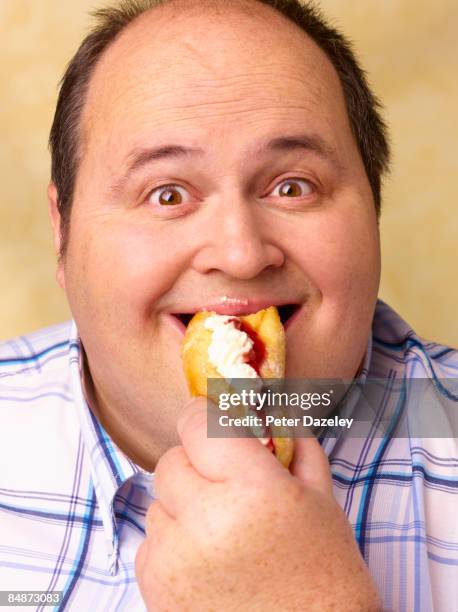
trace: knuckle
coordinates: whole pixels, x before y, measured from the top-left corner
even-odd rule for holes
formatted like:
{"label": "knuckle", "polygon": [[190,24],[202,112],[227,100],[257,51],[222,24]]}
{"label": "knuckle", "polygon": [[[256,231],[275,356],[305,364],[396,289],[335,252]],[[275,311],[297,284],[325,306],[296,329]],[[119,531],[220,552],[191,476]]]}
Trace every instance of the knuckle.
{"label": "knuckle", "polygon": [[194,403],[192,411],[186,413],[185,417],[182,417],[179,423],[179,431],[181,435],[184,433],[192,435],[204,429],[206,430],[207,421],[206,404],[202,398],[199,398],[199,402]]}
{"label": "knuckle", "polygon": [[167,472],[174,465],[178,462],[182,460],[184,455],[184,450],[182,446],[174,446],[166,451],[161,457],[158,462],[156,466],[155,475],[155,480],[162,476],[163,472]]}

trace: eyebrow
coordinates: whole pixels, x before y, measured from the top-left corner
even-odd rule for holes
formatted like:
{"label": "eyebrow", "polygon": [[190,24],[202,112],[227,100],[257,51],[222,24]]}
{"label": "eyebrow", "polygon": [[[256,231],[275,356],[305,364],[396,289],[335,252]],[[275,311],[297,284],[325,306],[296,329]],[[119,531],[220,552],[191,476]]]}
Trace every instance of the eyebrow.
{"label": "eyebrow", "polygon": [[298,135],[274,138],[269,141],[258,149],[257,153],[261,154],[265,151],[275,151],[286,152],[298,150],[302,150],[312,152],[324,160],[330,162],[339,169],[340,163],[337,158],[335,150],[320,136],[313,134]]}
{"label": "eyebrow", "polygon": [[177,159],[190,156],[204,155],[203,149],[184,146],[176,144],[168,144],[157,147],[149,148],[135,148],[129,155],[127,159],[128,167],[125,173],[110,189],[111,194],[115,196],[121,192],[131,175],[143,167],[150,164],[151,162],[160,161],[166,159]]}
{"label": "eyebrow", "polygon": [[[114,194],[119,194],[131,175],[143,167],[153,162],[169,159],[178,159],[188,157],[204,156],[205,152],[202,148],[192,147],[176,144],[168,144],[149,148],[136,148],[128,155],[128,168],[124,175],[109,190]],[[312,134],[297,135],[273,138],[261,146],[255,151],[255,155],[262,155],[269,151],[288,152],[299,150],[310,151],[339,170],[341,166],[334,149],[320,136]]]}

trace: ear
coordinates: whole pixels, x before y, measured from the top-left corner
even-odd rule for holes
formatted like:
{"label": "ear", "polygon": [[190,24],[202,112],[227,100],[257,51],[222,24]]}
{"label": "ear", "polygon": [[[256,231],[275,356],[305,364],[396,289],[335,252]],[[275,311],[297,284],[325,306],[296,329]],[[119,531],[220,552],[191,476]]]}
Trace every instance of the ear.
{"label": "ear", "polygon": [[55,249],[58,260],[57,261],[56,279],[61,288],[65,290],[65,274],[63,260],[61,253],[62,238],[61,235],[61,216],[58,207],[58,193],[55,184],[51,182],[48,187],[48,210],[52,226]]}

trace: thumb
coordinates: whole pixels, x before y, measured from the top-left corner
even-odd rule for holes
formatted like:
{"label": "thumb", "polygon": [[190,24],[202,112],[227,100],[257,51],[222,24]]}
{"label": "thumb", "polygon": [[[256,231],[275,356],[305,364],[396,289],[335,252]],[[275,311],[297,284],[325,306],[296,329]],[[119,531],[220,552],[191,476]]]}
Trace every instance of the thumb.
{"label": "thumb", "polygon": [[293,460],[290,469],[291,473],[295,476],[305,485],[319,491],[328,496],[332,494],[332,477],[329,462],[326,454],[315,437],[311,436],[306,438],[296,438]]}

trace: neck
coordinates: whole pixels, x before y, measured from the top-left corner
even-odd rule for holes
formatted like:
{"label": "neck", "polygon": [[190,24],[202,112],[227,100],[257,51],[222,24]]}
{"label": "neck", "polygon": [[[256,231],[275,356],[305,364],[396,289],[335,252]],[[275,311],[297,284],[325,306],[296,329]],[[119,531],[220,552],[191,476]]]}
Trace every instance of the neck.
{"label": "neck", "polygon": [[154,432],[154,425],[150,422],[146,428],[143,423],[136,421],[130,413],[115,405],[106,398],[94,382],[87,363],[86,354],[83,358],[84,365],[82,385],[86,400],[91,411],[115,444],[128,458],[141,468],[149,472],[153,472],[160,457],[167,449],[178,443],[177,436],[170,435],[170,432],[160,431],[159,427]]}

